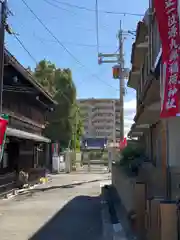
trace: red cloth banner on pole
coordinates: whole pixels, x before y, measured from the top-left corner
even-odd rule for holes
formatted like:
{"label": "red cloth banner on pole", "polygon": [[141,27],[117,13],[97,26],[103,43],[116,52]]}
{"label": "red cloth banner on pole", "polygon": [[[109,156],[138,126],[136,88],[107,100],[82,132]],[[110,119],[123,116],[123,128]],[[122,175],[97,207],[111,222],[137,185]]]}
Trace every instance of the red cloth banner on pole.
{"label": "red cloth banner on pole", "polygon": [[154,0],[155,11],[159,29],[162,46],[162,64],[166,67],[163,75],[164,81],[164,88],[163,99],[161,109],[161,118],[175,117],[179,110],[179,100],[180,80],[179,82],[180,76],[180,48],[179,50],[180,42],[179,26],[178,7],[178,0]]}
{"label": "red cloth banner on pole", "polygon": [[0,145],[2,145],[4,141],[4,138],[6,130],[8,123],[9,122],[5,119],[0,117]]}
{"label": "red cloth banner on pole", "polygon": [[3,157],[4,151],[4,147],[6,139],[6,131],[8,124],[8,119],[9,119],[8,115],[4,114],[3,113],[0,117],[0,162],[1,162]]}
{"label": "red cloth banner on pole", "polygon": [[127,145],[127,139],[125,137],[122,141],[121,139],[119,143],[119,148],[120,150],[124,149]]}

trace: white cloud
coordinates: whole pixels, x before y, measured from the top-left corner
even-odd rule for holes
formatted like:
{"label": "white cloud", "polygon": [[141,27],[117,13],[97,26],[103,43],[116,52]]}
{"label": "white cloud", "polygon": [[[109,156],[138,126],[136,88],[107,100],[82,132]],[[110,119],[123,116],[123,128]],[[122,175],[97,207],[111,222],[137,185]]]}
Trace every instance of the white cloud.
{"label": "white cloud", "polygon": [[126,110],[130,109],[135,110],[136,108],[136,99],[131,99],[133,100],[127,101],[124,103],[124,109]]}
{"label": "white cloud", "polygon": [[133,100],[127,101],[124,103],[124,133],[126,137],[134,121],[133,120],[134,117],[136,112],[136,99],[131,99]]}

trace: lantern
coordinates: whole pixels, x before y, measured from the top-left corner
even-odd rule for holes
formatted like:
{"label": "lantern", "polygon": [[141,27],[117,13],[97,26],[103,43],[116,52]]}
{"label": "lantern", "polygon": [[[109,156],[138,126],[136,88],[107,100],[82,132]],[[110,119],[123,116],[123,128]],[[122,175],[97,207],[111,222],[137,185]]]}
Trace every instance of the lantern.
{"label": "lantern", "polygon": [[120,69],[119,65],[115,65],[115,67],[114,65],[112,69],[113,71],[113,77],[114,79],[118,79],[120,75]]}

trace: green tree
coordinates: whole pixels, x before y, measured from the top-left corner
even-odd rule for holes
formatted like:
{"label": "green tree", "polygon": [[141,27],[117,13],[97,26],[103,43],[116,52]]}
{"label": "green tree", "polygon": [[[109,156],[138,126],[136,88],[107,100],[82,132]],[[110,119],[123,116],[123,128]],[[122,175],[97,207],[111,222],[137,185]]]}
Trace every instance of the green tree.
{"label": "green tree", "polygon": [[[83,125],[82,120],[80,116],[80,110],[78,106],[76,104],[75,107],[74,120],[73,127],[74,125],[73,129],[73,133],[72,137],[71,146],[73,149],[76,147],[76,150],[80,150],[80,145],[81,137],[83,134],[84,128],[83,130]],[[76,141],[76,145],[75,143],[74,141]]]}
{"label": "green tree", "polygon": [[[76,141],[77,142],[76,146],[79,146],[80,138],[82,134],[82,123],[80,117],[79,109],[77,108],[76,99],[76,88],[74,83],[72,79],[72,74],[70,69],[63,69],[57,68],[55,64],[45,60],[41,60],[34,70],[34,76],[41,85],[48,91],[52,94],[54,98],[58,103],[53,112],[49,113],[48,120],[49,124],[45,130],[45,134],[54,141],[59,141],[62,147],[68,147],[70,142],[71,142],[70,146],[74,146],[72,142],[73,141],[76,134]],[[76,129],[76,133],[75,135],[75,131]]]}
{"label": "green tree", "polygon": [[34,76],[45,89],[52,94],[56,93],[55,92],[55,86],[54,79],[55,81],[56,67],[54,63],[53,65],[50,61],[46,61],[45,59],[41,61],[37,64],[37,65],[34,72]]}

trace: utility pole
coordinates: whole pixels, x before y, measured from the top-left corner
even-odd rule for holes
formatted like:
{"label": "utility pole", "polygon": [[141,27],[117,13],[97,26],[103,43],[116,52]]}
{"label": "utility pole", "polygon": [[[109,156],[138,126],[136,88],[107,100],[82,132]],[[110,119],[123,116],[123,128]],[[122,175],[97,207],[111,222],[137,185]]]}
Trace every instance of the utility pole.
{"label": "utility pole", "polygon": [[77,121],[78,113],[77,115],[77,110],[76,108],[75,117],[75,124],[74,137],[74,156],[75,160],[74,164],[76,165],[76,145],[77,131]]}
{"label": "utility pole", "polygon": [[1,23],[0,28],[0,114],[2,113],[3,97],[3,86],[4,70],[4,46],[5,30],[5,26],[7,15],[7,0],[5,0],[0,2],[1,6],[0,25]]}
{"label": "utility pole", "polygon": [[124,97],[125,93],[124,78],[124,62],[123,45],[123,33],[121,24],[121,20],[120,23],[119,37],[119,62],[120,72],[119,76],[120,88],[120,141],[124,139]]}
{"label": "utility pole", "polygon": [[75,124],[74,137],[74,150],[76,153],[76,143],[77,129],[77,111],[76,109],[75,118]]}
{"label": "utility pole", "polygon": [[[118,78],[119,78],[120,93],[120,97],[119,101],[120,105],[120,140],[123,140],[124,138],[124,99],[125,91],[124,80],[125,76],[127,78],[129,71],[129,69],[125,68],[124,65],[124,61],[123,46],[123,42],[124,40],[123,35],[126,34],[122,29],[121,22],[120,20],[120,28],[118,33],[119,49],[119,53],[107,54],[105,54],[99,53],[99,58],[98,60],[99,64],[106,63],[116,63],[119,65],[117,66],[119,70],[119,74]],[[108,58],[107,60],[103,60],[103,58]],[[115,59],[112,59],[113,58]]]}
{"label": "utility pole", "polygon": [[113,100],[113,143],[115,146],[116,142],[116,102],[117,101]]}

